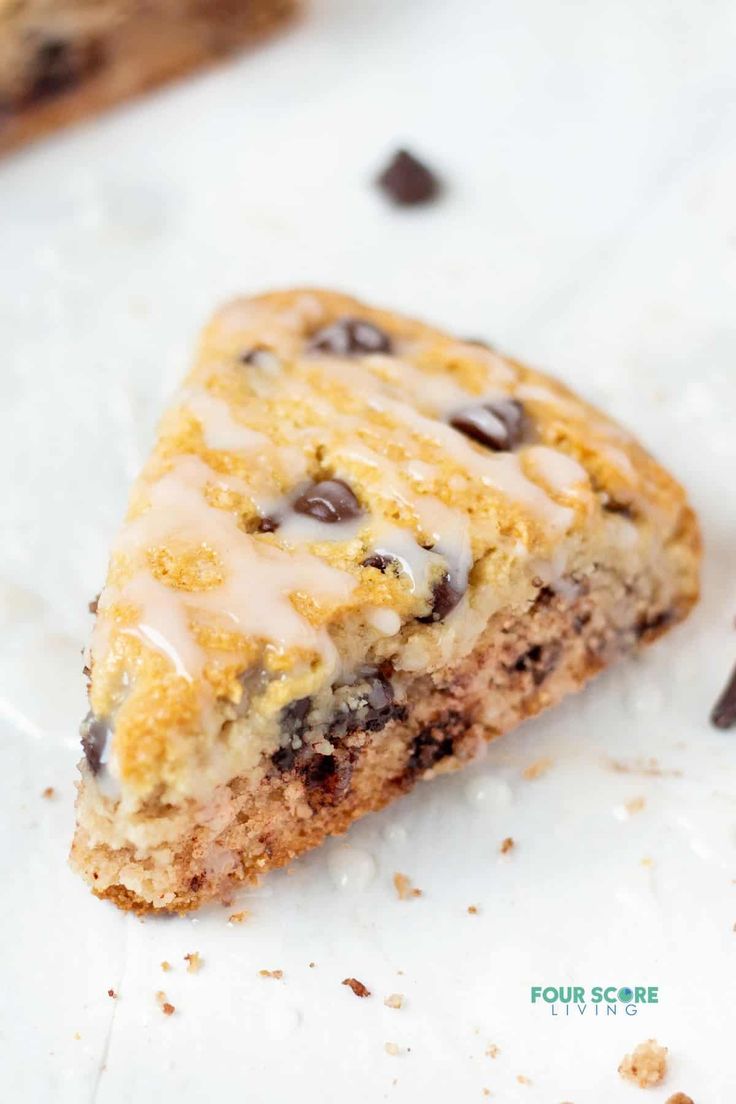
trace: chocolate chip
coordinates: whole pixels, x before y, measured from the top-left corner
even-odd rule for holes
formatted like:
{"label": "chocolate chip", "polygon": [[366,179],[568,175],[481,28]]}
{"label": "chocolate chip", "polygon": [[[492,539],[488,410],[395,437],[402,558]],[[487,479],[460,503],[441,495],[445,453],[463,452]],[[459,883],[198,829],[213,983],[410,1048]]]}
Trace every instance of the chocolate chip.
{"label": "chocolate chip", "polygon": [[362,566],[375,568],[383,574],[391,564],[397,562],[396,558],[390,554],[374,553],[362,561]]}
{"label": "chocolate chip", "polygon": [[714,726],[724,730],[736,725],[736,667],[735,667],[725,688],[715,704],[711,713],[711,721]]}
{"label": "chocolate chip", "polygon": [[34,55],[29,94],[29,99],[42,99],[57,94],[73,87],[81,80],[83,76],[98,67],[103,58],[101,46],[96,40],[91,39],[74,41],[62,38],[49,37],[42,40],[37,47]]}
{"label": "chocolate chip", "polygon": [[309,349],[313,351],[325,352],[338,356],[345,356],[380,353],[389,354],[393,351],[390,337],[376,325],[368,321],[348,317],[344,317],[315,333],[309,343]]}
{"label": "chocolate chip", "polygon": [[386,167],[378,177],[376,183],[396,205],[409,206],[425,204],[435,199],[441,191],[440,181],[431,170],[408,151],[400,149],[394,155]]}
{"label": "chocolate chip", "polygon": [[464,592],[455,586],[449,573],[445,572],[434,585],[432,595],[432,608],[428,615],[416,619],[422,623],[434,623],[444,620],[456,607],[462,599]]}
{"label": "chocolate chip", "polygon": [[523,408],[518,401],[510,399],[502,399],[497,401],[481,404],[461,410],[450,419],[451,426],[477,442],[495,451],[509,451],[521,442],[523,435]]}
{"label": "chocolate chip", "polygon": [[559,641],[553,641],[543,644],[534,644],[516,660],[512,669],[518,673],[530,673],[535,686],[540,686],[556,667],[563,647]]}
{"label": "chocolate chip", "polygon": [[337,479],[328,479],[313,484],[302,493],[292,506],[297,513],[310,516],[322,522],[330,524],[358,517],[362,514],[362,509],[352,490],[344,481]]}
{"label": "chocolate chip", "polygon": [[81,744],[89,766],[93,774],[99,773],[104,760],[110,733],[110,729],[107,723],[90,712],[84,720],[80,728]]}
{"label": "chocolate chip", "polygon": [[453,740],[448,737],[438,739],[427,731],[423,731],[413,740],[407,765],[407,769],[412,772],[422,772],[429,769],[442,759],[452,754],[453,748]]}
{"label": "chocolate chip", "polygon": [[271,533],[276,531],[279,527],[280,522],[276,518],[269,516],[265,516],[260,518],[256,526],[256,531],[262,533]]}
{"label": "chocolate chip", "polygon": [[326,805],[333,806],[342,801],[349,791],[353,770],[353,757],[348,751],[339,754],[327,755],[316,755],[307,763],[303,772],[303,781],[308,794],[311,807],[315,809]]}

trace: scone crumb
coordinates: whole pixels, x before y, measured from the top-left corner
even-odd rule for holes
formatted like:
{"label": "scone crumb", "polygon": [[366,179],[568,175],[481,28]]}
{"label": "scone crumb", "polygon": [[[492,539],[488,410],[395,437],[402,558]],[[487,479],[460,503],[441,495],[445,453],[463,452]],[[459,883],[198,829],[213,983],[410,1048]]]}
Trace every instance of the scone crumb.
{"label": "scone crumb", "polygon": [[400,1048],[396,1043],[392,1042],[386,1042],[384,1048],[386,1053],[391,1056],[399,1056],[401,1052]]}
{"label": "scone crumb", "polygon": [[515,846],[515,842],[512,837],[507,837],[503,839],[500,845],[500,854],[506,854]]}
{"label": "scone crumb", "polygon": [[522,772],[522,777],[526,780],[534,780],[538,778],[548,771],[553,764],[553,760],[548,757],[541,757],[528,765]]}
{"label": "scone crumb", "polygon": [[51,786],[47,786],[42,792],[41,796],[45,799],[49,800],[55,797],[55,789]]}
{"label": "scone crumb", "polygon": [[170,963],[165,960],[160,963],[162,971],[167,972],[171,971],[172,968]]}
{"label": "scone crumb", "polygon": [[646,804],[646,799],[642,796],[637,796],[624,803],[624,807],[629,815],[633,815],[643,810]]}
{"label": "scone crumb", "polygon": [[532,1083],[530,1079],[524,1075],[520,1074],[515,1078],[519,1084],[526,1085],[531,1085]]}
{"label": "scone crumb", "polygon": [[641,859],[641,865],[645,867],[650,868],[654,865],[654,860],[650,857],[645,857]]}
{"label": "scone crumb", "polygon": [[482,1091],[482,1095],[485,1097],[490,1097],[491,1093],[489,1089],[487,1088],[483,1088]]}
{"label": "scone crumb", "polygon": [[635,1047],[633,1054],[627,1054],[617,1069],[622,1078],[635,1082],[642,1088],[658,1085],[664,1078],[666,1071],[666,1057],[668,1052],[667,1048],[659,1045],[655,1039],[649,1039]]}
{"label": "scone crumb", "polygon": [[164,1015],[171,1016],[175,1011],[175,1006],[167,1000],[165,992],[159,990],[156,994],[156,1000]]}
{"label": "scone crumb", "polygon": [[112,999],[117,999],[118,995],[116,991],[112,988],[107,989],[107,995]]}
{"label": "scone crumb", "polygon": [[283,976],[283,971],[279,969],[274,970],[262,969],[259,972],[259,976],[277,979],[281,979]]}
{"label": "scone crumb", "polygon": [[500,1052],[500,1048],[495,1044],[489,1044],[485,1051],[485,1055],[491,1058],[495,1059]]}
{"label": "scone crumb", "polygon": [[233,924],[241,924],[246,921],[250,914],[247,910],[242,910],[237,912],[230,914],[228,918],[228,923]]}
{"label": "scone crumb", "polygon": [[199,972],[203,963],[202,959],[198,952],[192,952],[184,955],[184,960],[188,963],[187,968],[187,972],[193,974]]}
{"label": "scone crumb", "polygon": [[371,996],[371,991],[362,982],[355,978],[351,977],[344,979],[341,984],[350,988],[355,995],[360,998],[365,998]]}
{"label": "scone crumb", "polygon": [[387,996],[384,1000],[384,1005],[394,1009],[399,1009],[403,1007],[404,1001],[404,994],[394,993]]}
{"label": "scone crumb", "polygon": [[686,1094],[681,1092],[677,1092],[669,1097],[665,1103],[666,1104],[694,1104],[693,1099]]}
{"label": "scone crumb", "polygon": [[316,963],[314,961],[310,961],[308,964],[309,969],[310,968],[314,968],[316,967]]}
{"label": "scone crumb", "polygon": [[471,915],[479,915],[479,910],[476,905],[470,905],[467,909],[467,913]]}
{"label": "scone crumb", "polygon": [[406,900],[422,896],[422,890],[412,886],[411,879],[405,874],[397,872],[393,877],[393,882],[397,895],[400,900]]}

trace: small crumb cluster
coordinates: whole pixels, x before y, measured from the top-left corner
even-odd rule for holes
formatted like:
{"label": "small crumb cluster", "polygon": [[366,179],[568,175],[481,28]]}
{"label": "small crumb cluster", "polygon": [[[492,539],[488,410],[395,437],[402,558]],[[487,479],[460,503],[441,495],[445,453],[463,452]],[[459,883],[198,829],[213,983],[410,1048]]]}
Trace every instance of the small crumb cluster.
{"label": "small crumb cluster", "polygon": [[642,1088],[649,1087],[659,1084],[666,1076],[668,1048],[659,1045],[655,1039],[648,1039],[636,1047],[632,1053],[626,1055],[619,1066],[618,1071],[622,1078],[633,1082]]}
{"label": "small crumb cluster", "polygon": [[405,874],[398,872],[394,874],[393,882],[398,898],[403,901],[422,896],[422,890],[413,886],[410,878]]}
{"label": "small crumb cluster", "polygon": [[164,991],[158,991],[156,994],[156,1000],[164,1015],[169,1016],[173,1015],[176,1010],[174,1005],[169,1002]]}

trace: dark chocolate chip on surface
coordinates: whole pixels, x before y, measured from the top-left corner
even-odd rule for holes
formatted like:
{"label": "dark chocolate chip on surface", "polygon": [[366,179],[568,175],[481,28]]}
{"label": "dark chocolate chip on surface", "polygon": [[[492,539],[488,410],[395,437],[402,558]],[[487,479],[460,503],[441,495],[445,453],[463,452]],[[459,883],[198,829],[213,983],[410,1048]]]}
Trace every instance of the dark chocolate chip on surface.
{"label": "dark chocolate chip on surface", "polygon": [[391,339],[386,333],[372,322],[354,318],[344,317],[316,332],[309,341],[309,349],[313,351],[324,352],[339,356],[346,356],[377,353],[390,354],[392,350]]}
{"label": "dark chocolate chip on surface", "polygon": [[106,722],[90,712],[80,726],[80,732],[82,747],[89,766],[93,774],[97,774],[100,770],[104,759],[110,734],[110,730]]}
{"label": "dark chocolate chip on surface", "polygon": [[457,412],[450,420],[450,426],[477,442],[495,451],[509,451],[521,442],[523,435],[523,408],[518,401],[510,398],[471,406]]}
{"label": "dark chocolate chip on surface", "polygon": [[298,513],[310,516],[322,522],[330,524],[356,518],[363,512],[359,502],[351,489],[344,481],[337,479],[327,479],[313,484],[305,490],[293,504],[294,510]]}
{"label": "dark chocolate chip on surface", "polygon": [[456,607],[462,599],[465,590],[456,586],[449,573],[445,572],[435,584],[432,593],[432,607],[429,614],[416,619],[422,623],[432,623],[444,620]]}
{"label": "dark chocolate chip on surface", "polygon": [[279,520],[270,516],[265,516],[260,518],[256,526],[256,531],[260,533],[271,533],[276,531],[279,527]]}
{"label": "dark chocolate chip on surface", "polygon": [[367,557],[362,562],[362,566],[374,568],[384,574],[391,564],[397,562],[395,557],[389,554],[381,553],[373,553]]}
{"label": "dark chocolate chip on surface", "polygon": [[406,150],[400,149],[394,155],[386,167],[378,177],[376,183],[387,196],[397,205],[410,206],[425,204],[437,198],[441,190],[440,181],[428,167]]}
{"label": "dark chocolate chip on surface", "polygon": [[710,720],[715,727],[725,730],[736,725],[736,666],[733,671],[727,684],[712,710]]}

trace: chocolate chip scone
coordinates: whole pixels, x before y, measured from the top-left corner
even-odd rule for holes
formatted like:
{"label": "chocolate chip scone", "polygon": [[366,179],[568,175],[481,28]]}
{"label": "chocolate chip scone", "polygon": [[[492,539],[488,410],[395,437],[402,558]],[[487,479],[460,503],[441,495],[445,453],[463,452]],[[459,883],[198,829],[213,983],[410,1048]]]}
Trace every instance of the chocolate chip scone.
{"label": "chocolate chip scone", "polygon": [[0,0],[0,153],[59,126],[95,112],[237,50],[281,22],[296,9],[297,0]]}
{"label": "chocolate chip scone", "polygon": [[699,536],[681,487],[623,430],[554,381],[488,349],[330,292],[299,290],[234,302],[219,313],[206,331],[197,363],[164,419],[153,454],[134,489],[128,517],[113,548],[107,583],[98,601],[88,669],[91,711],[81,730],[84,753],[72,862],[100,896],[135,909],[190,909],[270,870],[410,789],[417,781],[462,766],[498,735],[580,687],[600,669],[681,621],[698,596]]}

